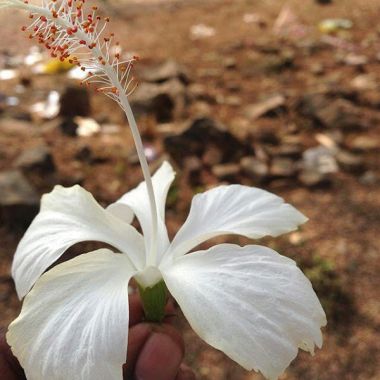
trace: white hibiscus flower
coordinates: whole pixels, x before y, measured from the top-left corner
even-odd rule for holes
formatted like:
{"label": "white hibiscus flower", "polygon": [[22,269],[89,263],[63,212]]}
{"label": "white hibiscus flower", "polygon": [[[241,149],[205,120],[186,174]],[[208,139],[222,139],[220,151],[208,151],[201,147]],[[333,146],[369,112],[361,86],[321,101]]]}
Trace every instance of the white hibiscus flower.
{"label": "white hibiscus flower", "polygon": [[[170,243],[165,225],[165,203],[168,190],[174,178],[173,168],[166,161],[152,178],[157,218],[154,224],[145,182],[105,209],[98,204],[90,193],[79,186],[68,188],[59,186],[42,198],[41,210],[19,244],[13,263],[13,274],[19,298],[26,295],[20,316],[10,325],[7,339],[30,380],[52,379],[57,380],[121,380],[127,350],[128,314],[128,283],[133,276],[139,284],[143,299],[157,301],[158,307],[150,310],[152,319],[160,320],[166,287],[178,303],[191,326],[201,338],[214,347],[221,350],[246,369],[260,371],[269,379],[276,379],[296,356],[299,348],[313,353],[315,345],[322,347],[322,337],[320,329],[326,322],[325,314],[309,282],[293,261],[268,248],[257,245],[240,246],[231,244],[221,244],[204,251],[189,252],[207,239],[224,234],[237,234],[252,238],[260,238],[267,235],[276,236],[293,230],[307,220],[303,215],[280,198],[266,191],[239,185],[220,186],[195,196],[187,219]],[[84,254],[58,265],[44,273],[69,247],[76,243],[90,240],[102,241],[114,247],[115,251],[103,249]],[[143,236],[130,224],[135,214],[143,230]]]}

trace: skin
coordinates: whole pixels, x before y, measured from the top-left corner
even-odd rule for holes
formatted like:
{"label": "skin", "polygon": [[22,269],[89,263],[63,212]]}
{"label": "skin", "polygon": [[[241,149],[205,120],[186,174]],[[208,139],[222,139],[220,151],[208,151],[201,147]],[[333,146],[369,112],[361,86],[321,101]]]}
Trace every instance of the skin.
{"label": "skin", "polygon": [[[130,311],[129,331],[128,344],[128,362],[123,365],[123,374],[124,380],[197,380],[192,370],[183,363],[184,351],[184,344],[182,336],[179,332],[173,325],[173,317],[174,308],[172,304],[168,304],[166,310],[168,316],[161,324],[143,323],[143,310],[138,294],[133,294],[129,297]],[[0,331],[0,380],[25,380],[26,378],[23,370],[17,360],[13,355],[5,339],[6,330]]]}

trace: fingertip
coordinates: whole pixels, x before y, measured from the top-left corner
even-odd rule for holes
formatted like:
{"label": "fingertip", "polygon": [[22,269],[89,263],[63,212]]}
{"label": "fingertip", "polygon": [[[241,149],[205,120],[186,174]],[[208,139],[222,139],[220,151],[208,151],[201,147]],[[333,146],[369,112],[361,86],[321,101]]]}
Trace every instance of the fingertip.
{"label": "fingertip", "polygon": [[169,333],[169,335],[165,329],[165,333],[156,331],[152,333],[142,349],[136,364],[135,371],[135,376],[137,380],[168,380],[175,379],[179,369],[183,356],[183,348],[174,337],[173,333]]}
{"label": "fingertip", "polygon": [[128,340],[128,347],[127,358],[126,362],[123,366],[123,376],[128,379],[131,377],[135,369],[138,358],[140,353],[153,330],[151,325],[142,323],[134,326],[129,329]]}

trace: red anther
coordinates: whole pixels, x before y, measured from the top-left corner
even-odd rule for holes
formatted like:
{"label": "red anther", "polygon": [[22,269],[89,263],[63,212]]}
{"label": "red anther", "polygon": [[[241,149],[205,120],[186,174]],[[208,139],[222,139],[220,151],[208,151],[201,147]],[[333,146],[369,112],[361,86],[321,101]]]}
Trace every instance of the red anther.
{"label": "red anther", "polygon": [[105,42],[109,42],[110,40],[110,38],[104,38],[104,40]]}
{"label": "red anther", "polygon": [[114,94],[118,94],[118,91],[116,87],[112,87],[111,90],[112,93]]}
{"label": "red anther", "polygon": [[110,18],[109,17],[105,17],[104,21],[105,20],[107,22],[111,21],[110,20]]}
{"label": "red anther", "polygon": [[68,7],[72,7],[72,0],[68,0]]}
{"label": "red anther", "polygon": [[21,29],[21,31],[26,31],[27,29],[27,27],[26,26],[22,26]]}
{"label": "red anther", "polygon": [[58,18],[58,14],[55,10],[52,10],[51,14],[52,12],[52,17],[54,18]]}
{"label": "red anther", "polygon": [[97,9],[98,11],[98,7],[96,6],[92,6],[92,10],[96,11]]}
{"label": "red anther", "polygon": [[62,56],[58,59],[62,62],[66,61],[65,60],[65,57]]}
{"label": "red anther", "polygon": [[28,38],[31,39],[33,39],[33,35],[31,34],[29,34]]}
{"label": "red anther", "polygon": [[74,34],[75,33],[78,31],[78,27],[76,25],[72,27],[71,30]]}
{"label": "red anther", "polygon": [[44,16],[40,16],[40,20],[44,22],[47,22],[47,18]]}
{"label": "red anther", "polygon": [[121,54],[117,53],[115,54],[115,58],[119,60],[120,59],[120,55]]}
{"label": "red anther", "polygon": [[133,60],[139,61],[140,59],[141,58],[137,55],[133,55]]}
{"label": "red anther", "polygon": [[34,17],[34,15],[33,14],[29,14],[29,19],[33,19]]}
{"label": "red anther", "polygon": [[81,40],[80,39],[79,44],[84,45],[86,45],[86,41],[85,40]]}
{"label": "red anther", "polygon": [[87,30],[91,33],[95,32],[94,31],[94,28],[92,27],[91,27]]}
{"label": "red anther", "polygon": [[47,43],[45,43],[45,47],[49,50],[51,49],[51,46]]}
{"label": "red anther", "polygon": [[110,36],[113,37],[114,37],[114,33],[110,33]]}
{"label": "red anther", "polygon": [[57,56],[57,54],[53,52],[51,53],[51,57],[56,58]]}
{"label": "red anther", "polygon": [[88,74],[91,78],[94,74],[92,72],[88,72]]}
{"label": "red anther", "polygon": [[39,28],[38,26],[35,26],[33,29],[34,32],[37,32]]}
{"label": "red anther", "polygon": [[92,49],[96,46],[96,43],[94,42],[92,43],[88,46],[91,50]]}
{"label": "red anther", "polygon": [[81,67],[81,70],[84,71],[86,70],[85,67]]}
{"label": "red anther", "polygon": [[106,63],[107,62],[103,59],[101,62],[102,65],[105,65]]}
{"label": "red anther", "polygon": [[24,0],[24,4],[28,4],[29,3],[28,0]]}
{"label": "red anther", "polygon": [[73,64],[75,62],[71,59],[70,59],[67,61],[71,64]]}
{"label": "red anther", "polygon": [[98,15],[96,18],[97,21],[100,21],[101,19],[100,15],[99,17]]}

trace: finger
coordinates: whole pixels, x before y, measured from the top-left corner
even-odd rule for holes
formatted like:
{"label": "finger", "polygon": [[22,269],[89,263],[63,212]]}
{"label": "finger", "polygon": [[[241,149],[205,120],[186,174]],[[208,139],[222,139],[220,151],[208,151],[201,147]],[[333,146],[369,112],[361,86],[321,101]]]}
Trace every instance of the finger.
{"label": "finger", "polygon": [[5,336],[5,331],[0,331],[0,379],[9,380],[26,380],[25,374],[18,361],[13,355],[9,346],[6,341]]}
{"label": "finger", "polygon": [[182,363],[180,367],[179,371],[175,380],[196,380],[196,377],[192,369],[183,363]]}
{"label": "finger", "polygon": [[126,364],[123,365],[123,379],[131,379],[133,375],[135,367],[139,354],[152,332],[152,327],[148,324],[143,324],[141,323],[134,326],[129,329],[128,342],[128,348]]}
{"label": "finger", "polygon": [[136,363],[135,372],[135,378],[138,380],[172,380],[176,378],[184,353],[184,344],[181,336],[177,330],[172,326],[168,325],[158,325],[154,330],[142,349]]}
{"label": "finger", "polygon": [[135,325],[143,320],[144,316],[143,306],[142,305],[141,300],[138,293],[134,293],[129,295],[129,308],[130,312],[129,321],[129,325],[130,327]]}

